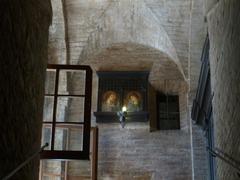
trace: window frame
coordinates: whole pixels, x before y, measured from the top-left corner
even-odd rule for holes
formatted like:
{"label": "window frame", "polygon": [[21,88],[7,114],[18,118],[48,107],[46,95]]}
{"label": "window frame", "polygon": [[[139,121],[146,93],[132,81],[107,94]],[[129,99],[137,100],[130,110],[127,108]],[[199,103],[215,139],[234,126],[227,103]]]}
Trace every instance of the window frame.
{"label": "window frame", "polygon": [[[179,96],[177,95],[172,95],[160,93],[157,93],[157,126],[159,130],[179,130],[181,129],[180,122],[180,111],[179,100]],[[175,123],[176,128],[174,127],[168,127],[163,125],[163,126],[161,125],[164,121],[169,123],[172,123],[174,120],[176,124]],[[176,103],[177,111],[171,111],[169,107],[169,103],[174,103],[172,102]],[[164,104],[166,109],[160,112],[160,103],[162,103]],[[171,121],[170,115],[176,115],[177,117],[176,119],[172,120]],[[166,115],[166,119],[164,120],[161,117],[162,114],[164,114]],[[176,101],[171,100],[173,99],[176,99]]]}
{"label": "window frame", "polygon": [[[92,70],[90,66],[76,65],[62,65],[48,64],[47,69],[48,70],[54,70],[56,71],[55,80],[55,86],[54,93],[52,94],[45,94],[44,97],[48,97],[50,96],[54,98],[53,107],[53,114],[52,121],[43,122],[43,128],[45,124],[50,125],[52,130],[51,133],[51,137],[50,150],[45,150],[40,154],[40,158],[43,159],[53,159],[76,160],[89,160],[90,140],[91,115],[91,107],[92,85]],[[83,127],[83,137],[82,150],[77,151],[69,150],[54,150],[55,132],[58,124],[67,125],[82,125]],[[84,97],[84,121],[82,122],[58,122],[56,121],[57,111],[57,105],[58,97]],[[84,71],[86,72],[85,81],[85,93],[83,94],[78,95],[68,94],[60,94],[58,93],[59,81],[59,75],[61,70],[74,70]]]}

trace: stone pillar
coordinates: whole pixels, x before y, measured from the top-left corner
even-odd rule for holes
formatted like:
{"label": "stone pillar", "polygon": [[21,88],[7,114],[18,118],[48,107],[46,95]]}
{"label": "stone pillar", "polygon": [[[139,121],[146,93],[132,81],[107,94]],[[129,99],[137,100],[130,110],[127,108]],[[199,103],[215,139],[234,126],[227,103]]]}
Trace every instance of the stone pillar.
{"label": "stone pillar", "polygon": [[[51,5],[49,0],[26,0],[22,1],[8,0],[1,0],[0,5],[0,89],[0,173],[0,180],[41,147],[40,146],[42,113],[43,109],[44,82],[47,59],[48,39],[48,30],[51,20]],[[33,180],[38,179],[38,175],[39,157],[37,157],[15,175],[12,179],[19,180]]]}

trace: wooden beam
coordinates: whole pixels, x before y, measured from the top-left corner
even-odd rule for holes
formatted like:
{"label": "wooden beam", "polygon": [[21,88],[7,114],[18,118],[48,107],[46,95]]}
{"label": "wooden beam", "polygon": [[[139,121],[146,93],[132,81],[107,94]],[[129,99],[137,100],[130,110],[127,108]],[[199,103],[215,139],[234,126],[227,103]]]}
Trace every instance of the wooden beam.
{"label": "wooden beam", "polygon": [[99,133],[98,131],[98,127],[94,127],[93,129],[92,127],[93,135],[92,150],[91,166],[91,174],[92,180],[97,180],[98,164],[98,137]]}

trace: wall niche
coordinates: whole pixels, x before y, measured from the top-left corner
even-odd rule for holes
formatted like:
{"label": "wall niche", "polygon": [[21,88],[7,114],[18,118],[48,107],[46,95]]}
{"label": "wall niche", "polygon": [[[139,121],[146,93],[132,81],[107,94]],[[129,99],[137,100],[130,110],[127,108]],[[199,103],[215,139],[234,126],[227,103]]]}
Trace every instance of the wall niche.
{"label": "wall niche", "polygon": [[143,122],[148,120],[147,104],[148,84],[148,77],[149,73],[145,71],[134,71],[128,72],[116,71],[112,72],[99,71],[97,74],[99,79],[98,96],[98,101],[97,112],[94,113],[97,122],[117,122],[118,120],[117,112],[121,111],[124,105],[127,109],[126,121],[132,122]]}

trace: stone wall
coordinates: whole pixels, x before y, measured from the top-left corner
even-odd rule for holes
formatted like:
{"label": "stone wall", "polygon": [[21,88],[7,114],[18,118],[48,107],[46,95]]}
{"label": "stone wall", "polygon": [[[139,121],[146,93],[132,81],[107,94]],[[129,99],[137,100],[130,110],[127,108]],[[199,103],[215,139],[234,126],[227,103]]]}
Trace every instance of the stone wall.
{"label": "stone wall", "polygon": [[189,47],[189,42],[190,38],[189,34],[191,22],[190,16],[191,12],[191,1],[193,0],[173,0],[169,1],[163,0],[144,0],[148,8],[150,8],[153,13],[157,18],[158,23],[164,28],[167,33],[167,34],[173,45],[176,50],[178,57],[181,63],[186,77],[190,76],[189,75],[188,73]]}
{"label": "stone wall", "polygon": [[[200,66],[200,59],[203,43],[205,38],[203,9],[203,1],[177,0],[170,1],[160,0],[147,0],[143,1],[135,0],[123,0],[119,1],[101,0],[97,1],[73,0],[56,1],[52,0],[57,4],[53,7],[58,9],[54,11],[58,17],[54,23],[59,30],[55,31],[51,31],[52,42],[49,51],[50,57],[54,57],[48,62],[58,63],[83,64],[91,66],[94,70],[93,79],[92,113],[97,110],[98,78],[95,71],[150,71],[149,82],[155,91],[159,91],[171,94],[179,94],[180,98],[180,108],[181,130],[172,133],[183,133],[185,138],[182,142],[188,145],[184,149],[188,152],[187,164],[189,172],[183,175],[188,178],[191,176],[190,157],[190,130],[188,110],[188,97],[192,98],[196,90]],[[101,152],[112,154],[112,149],[104,146],[104,141],[106,137],[103,132],[100,137]],[[108,125],[101,124],[100,129],[106,130],[110,136],[119,136],[118,130],[114,131],[108,130]],[[166,131],[160,132],[153,132],[159,137],[164,134],[174,142],[177,140]],[[57,51],[66,55],[69,59],[66,61],[64,55],[58,54],[57,59],[50,54],[54,54],[54,49],[52,45],[56,47]],[[119,176],[120,170],[112,170],[109,176]],[[140,131],[145,128],[146,132],[147,125],[137,125],[135,130]],[[202,150],[204,146],[202,140],[200,144],[196,143],[194,144],[196,148]],[[100,169],[106,168],[104,161],[104,156],[100,160]],[[173,144],[164,144],[165,148],[179,148]],[[116,164],[118,159],[114,158],[109,160],[109,164]],[[64,37],[62,31],[65,26],[65,45],[61,43]],[[200,131],[195,131],[196,138],[203,136]],[[166,178],[166,175],[161,176],[156,172],[155,178]],[[195,161],[194,169],[203,164]],[[108,143],[116,144],[118,139],[113,139]],[[100,177],[105,177],[107,172],[104,170]],[[125,173],[124,178],[133,177],[130,172],[129,176]],[[95,119],[92,114],[92,125],[95,125]],[[154,113],[154,107],[152,102],[150,109]],[[149,165],[149,169],[155,169],[154,165]],[[150,148],[149,152],[154,154],[152,157],[156,154]],[[138,154],[140,159],[146,154]],[[142,175],[137,170],[135,176]],[[189,88],[192,96],[187,95]],[[147,138],[142,137],[142,141],[146,141]],[[198,178],[205,177],[202,173]],[[64,2],[63,9],[60,4]],[[161,166],[160,171],[166,167]],[[200,157],[205,158],[203,153]],[[115,152],[121,153],[121,148],[120,150]],[[57,13],[61,11],[65,13]],[[196,150],[196,154],[200,152]],[[136,165],[140,161],[136,161]],[[157,147],[163,146],[160,144]],[[136,144],[137,147],[141,145]]]}
{"label": "stone wall", "polygon": [[[36,151],[40,148],[41,128],[43,106],[44,78],[47,59],[48,30],[51,19],[51,3],[47,0],[30,0],[22,1],[4,0],[0,2],[0,14],[1,18],[0,25],[0,73],[1,71],[0,82],[1,86],[0,91],[1,96],[0,103],[0,115],[1,123],[0,130],[1,134],[0,139],[1,144],[0,149],[0,180]],[[20,180],[33,180],[38,179],[38,172],[39,158],[36,158],[15,175],[13,179]]]}
{"label": "stone wall", "polygon": [[[240,2],[237,0],[219,0],[213,7],[208,14],[208,25],[210,41],[210,56],[211,78],[214,96],[213,101],[213,114],[215,130],[215,146],[231,156],[236,160],[240,161],[240,130],[239,132],[240,124],[240,101],[239,97],[240,88],[239,84],[240,80],[240,70],[239,72],[240,63],[239,59],[240,55],[239,47],[240,43],[240,25],[239,21],[240,15],[239,8],[240,10]],[[219,180],[235,180],[239,179],[233,169],[225,163],[219,160],[217,163],[217,172]]]}
{"label": "stone wall", "polygon": [[[159,19],[156,9],[152,9],[154,4],[157,8],[162,8],[158,2],[131,1],[127,0],[121,1],[111,1],[105,0],[97,1],[64,1],[66,21],[64,21],[63,16],[61,2],[53,0],[54,23],[50,28],[56,31],[50,30],[49,63],[65,63],[65,56],[58,54],[54,57],[55,51],[67,55],[68,51],[70,59],[67,63],[74,64],[81,64],[90,65],[94,71],[150,71],[150,76],[149,81],[154,88],[159,91],[177,94],[187,94],[188,86],[185,77],[187,67],[188,49],[188,38],[185,31],[188,30],[189,16],[190,8],[189,3],[185,0],[181,0],[182,6],[178,5],[174,6],[170,3],[163,4],[167,12],[164,18]],[[94,73],[93,94],[93,111],[96,111],[97,97],[97,78]],[[64,26],[65,28],[65,36],[68,35],[67,50],[62,44]],[[174,9],[177,11],[168,23],[167,20],[170,19],[171,13]],[[173,41],[180,50],[178,51],[171,41]],[[178,35],[184,32],[184,36]],[[178,52],[182,55],[178,57]]]}
{"label": "stone wall", "polygon": [[66,64],[67,62],[67,52],[65,38],[65,23],[64,18],[62,1],[60,0],[50,0],[53,8],[53,14],[52,23],[49,29],[49,42],[48,47],[49,45],[48,54],[48,63],[55,64]]}
{"label": "stone wall", "polygon": [[99,124],[99,133],[100,137],[99,142],[99,179],[116,179],[133,180],[131,179],[151,180],[191,180],[191,162],[189,136],[187,132],[179,130],[175,131],[161,131],[149,132],[149,125],[144,123],[127,123],[124,129],[120,127],[120,124]]}

